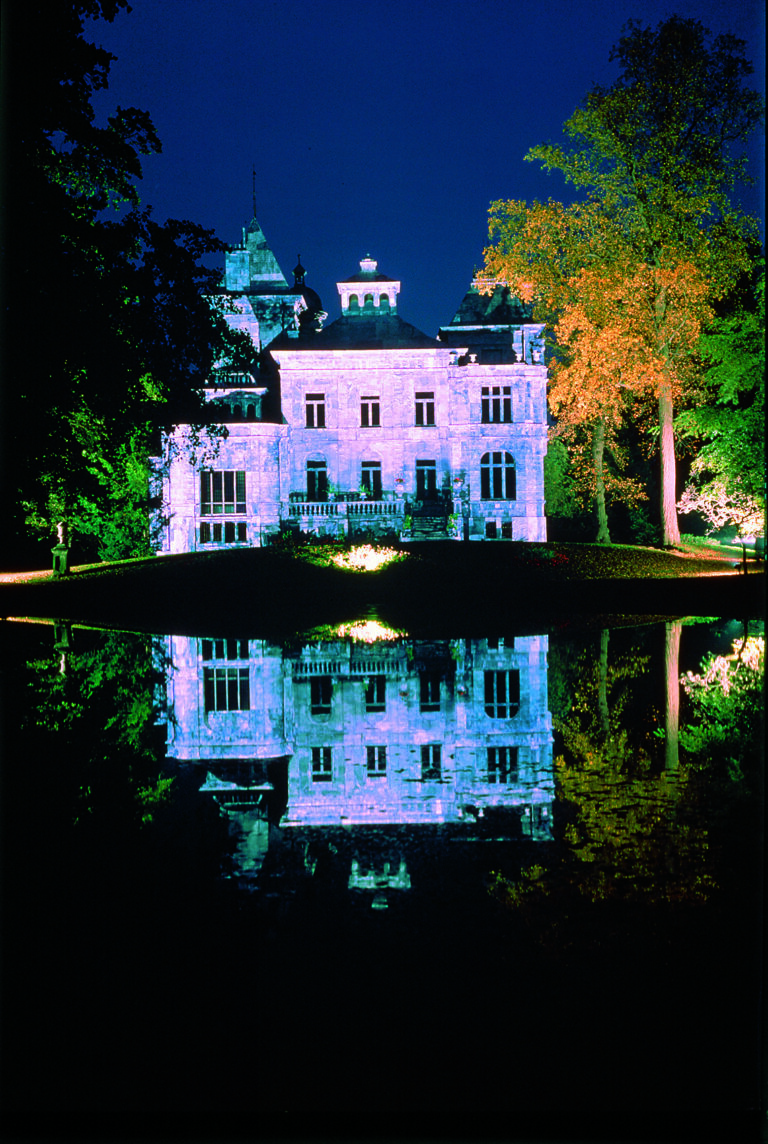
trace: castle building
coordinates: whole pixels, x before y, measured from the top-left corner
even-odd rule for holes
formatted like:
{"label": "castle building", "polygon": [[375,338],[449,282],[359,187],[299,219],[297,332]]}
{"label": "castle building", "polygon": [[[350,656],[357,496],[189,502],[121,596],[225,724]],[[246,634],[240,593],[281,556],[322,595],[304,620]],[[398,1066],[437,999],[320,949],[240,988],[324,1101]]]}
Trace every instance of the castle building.
{"label": "castle building", "polygon": [[300,259],[289,286],[255,217],[244,231],[242,245],[227,253],[223,297],[231,326],[248,331],[259,354],[256,374],[237,373],[222,365],[211,379],[206,394],[229,433],[216,452],[207,455],[191,445],[184,425],[168,436],[154,468],[163,507],[157,545],[159,552],[180,553],[222,546],[260,546],[287,529],[324,536],[371,535],[408,538],[546,540],[543,465],[546,448],[546,377],[541,327],[503,286],[486,295],[475,280],[452,320],[433,339],[407,322],[397,313],[401,282],[379,272],[377,261],[366,255],[358,272],[337,284],[342,315],[328,324],[319,296],[307,286]]}

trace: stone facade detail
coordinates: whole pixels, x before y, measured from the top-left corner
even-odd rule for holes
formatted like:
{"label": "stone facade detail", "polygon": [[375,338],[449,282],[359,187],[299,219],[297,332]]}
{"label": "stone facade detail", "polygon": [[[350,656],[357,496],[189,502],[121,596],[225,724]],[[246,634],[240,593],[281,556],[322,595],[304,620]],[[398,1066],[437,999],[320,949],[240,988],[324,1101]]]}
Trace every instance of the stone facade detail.
{"label": "stone facade detail", "polygon": [[[232,374],[223,367],[211,381],[207,395],[229,433],[214,451],[187,447],[184,426],[165,439],[163,455],[155,460],[155,481],[163,504],[156,528],[158,551],[176,554],[223,545],[260,546],[286,529],[317,535],[428,539],[545,541],[543,466],[547,446],[546,379],[541,326],[531,323],[528,312],[502,288],[485,295],[474,282],[452,322],[433,339],[399,318],[397,303],[401,282],[379,273],[375,259],[362,258],[360,272],[338,283],[342,315],[327,326],[319,297],[304,284],[304,270],[299,261],[294,286],[289,288],[255,218],[244,232],[242,247],[227,254],[224,295],[217,298],[232,326],[249,331],[259,354],[258,374]],[[232,482],[238,482],[242,496],[235,497]]]}
{"label": "stone facade detail", "polygon": [[[553,739],[547,689],[548,636],[420,641],[404,636],[362,642],[330,636],[288,652],[263,640],[204,639],[182,636],[159,637],[157,651],[166,666],[168,758],[200,765],[200,791],[216,800],[238,842],[240,873],[255,873],[268,843],[267,818],[284,831],[361,826],[405,825],[431,827],[451,824],[469,829],[488,813],[506,811],[517,820],[519,836],[542,842],[551,839],[554,792]],[[407,873],[397,866],[376,875],[378,888],[387,877],[404,889]],[[362,889],[371,873],[352,868],[349,883]],[[277,815],[270,803],[282,789]]]}

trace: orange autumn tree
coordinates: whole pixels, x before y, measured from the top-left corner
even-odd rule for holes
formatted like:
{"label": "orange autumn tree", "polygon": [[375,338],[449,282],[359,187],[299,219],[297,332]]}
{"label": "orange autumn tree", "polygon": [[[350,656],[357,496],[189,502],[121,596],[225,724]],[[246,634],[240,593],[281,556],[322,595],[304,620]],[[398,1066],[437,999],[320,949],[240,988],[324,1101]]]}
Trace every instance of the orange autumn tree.
{"label": "orange autumn tree", "polygon": [[[505,283],[536,304],[537,311],[564,340],[566,374],[556,368],[552,393],[562,416],[580,384],[584,386],[581,427],[594,430],[602,422],[615,433],[615,413],[634,413],[652,397],[656,405],[661,466],[661,517],[664,545],[679,544],[673,412],[696,378],[695,346],[704,323],[711,319],[713,303],[724,296],[749,264],[749,243],[757,227],[732,204],[730,195],[746,172],[746,157],[737,150],[762,120],[763,100],[743,84],[753,69],[743,55],[744,43],[727,33],[714,38],[698,21],[672,16],[652,31],[630,21],[610,58],[621,63],[621,75],[610,87],[596,86],[564,126],[569,144],[535,146],[526,157],[561,172],[586,199],[570,208],[557,204],[494,203],[491,209],[491,244],[485,253],[485,277]],[[564,401],[557,401],[557,384],[564,384]]]}

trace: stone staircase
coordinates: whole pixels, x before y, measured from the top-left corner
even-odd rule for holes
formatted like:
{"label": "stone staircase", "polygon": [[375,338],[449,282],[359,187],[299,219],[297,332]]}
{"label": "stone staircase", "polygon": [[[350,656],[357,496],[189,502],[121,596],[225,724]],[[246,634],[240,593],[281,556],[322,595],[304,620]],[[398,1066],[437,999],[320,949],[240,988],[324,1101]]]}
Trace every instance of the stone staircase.
{"label": "stone staircase", "polygon": [[412,537],[413,541],[444,540],[449,539],[447,528],[447,514],[441,504],[428,503],[423,506],[414,508],[412,519]]}

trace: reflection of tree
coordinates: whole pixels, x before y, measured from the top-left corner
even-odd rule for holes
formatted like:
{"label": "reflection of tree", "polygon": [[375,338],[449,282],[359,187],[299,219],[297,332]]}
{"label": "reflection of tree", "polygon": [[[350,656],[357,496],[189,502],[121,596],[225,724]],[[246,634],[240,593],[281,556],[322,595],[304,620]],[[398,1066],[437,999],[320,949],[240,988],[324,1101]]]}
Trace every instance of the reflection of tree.
{"label": "reflection of tree", "polygon": [[562,913],[578,901],[693,901],[705,899],[714,885],[707,862],[707,832],[698,813],[698,793],[689,769],[677,767],[678,673],[680,623],[665,626],[665,660],[667,684],[665,768],[656,761],[654,730],[657,721],[652,694],[642,679],[649,670],[650,655],[630,649],[609,654],[608,631],[601,633],[599,648],[584,651],[574,681],[570,711],[554,719],[562,750],[555,760],[559,812],[564,848],[552,867],[537,866],[524,870],[517,884],[499,880],[494,888],[511,904],[528,911],[544,898],[555,894]]}
{"label": "reflection of tree", "polygon": [[97,639],[82,631],[71,641],[65,673],[61,672],[58,654],[28,661],[27,707],[21,725],[28,756],[41,760],[48,780],[55,782],[60,798],[59,806],[63,816],[81,827],[98,815],[114,825],[150,822],[155,807],[167,798],[172,780],[160,776],[157,759],[163,756],[163,735],[154,724],[153,691],[154,678],[150,638],[107,632]]}
{"label": "reflection of tree", "polygon": [[681,743],[696,770],[705,772],[715,781],[725,780],[750,787],[758,776],[762,755],[764,707],[764,636],[745,632],[744,637],[733,642],[730,656],[709,655],[703,660],[699,674],[689,672],[681,678],[693,719],[681,729]]}

